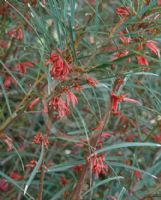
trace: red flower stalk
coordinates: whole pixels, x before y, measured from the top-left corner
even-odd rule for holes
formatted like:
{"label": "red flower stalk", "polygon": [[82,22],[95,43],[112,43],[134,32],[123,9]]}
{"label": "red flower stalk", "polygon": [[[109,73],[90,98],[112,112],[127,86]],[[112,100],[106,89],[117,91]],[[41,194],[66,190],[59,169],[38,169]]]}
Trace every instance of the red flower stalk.
{"label": "red flower stalk", "polygon": [[148,60],[143,56],[139,55],[137,55],[136,58],[139,65],[141,65],[148,66],[149,64]]}
{"label": "red flower stalk", "polygon": [[121,6],[116,9],[116,13],[122,17],[128,17],[130,13],[130,8],[128,7]]}
{"label": "red flower stalk", "polygon": [[34,66],[32,62],[22,62],[17,65],[18,71],[24,74],[26,74],[26,68],[29,67],[33,67]]}
{"label": "red flower stalk", "polygon": [[0,181],[0,191],[6,191],[8,188],[8,184],[5,179],[1,178]]}
{"label": "red flower stalk", "polygon": [[108,170],[108,167],[105,163],[104,165],[105,159],[105,155],[101,154],[103,155],[99,154],[98,156],[98,154],[94,154],[87,159],[87,163],[89,164],[91,168],[93,173],[98,177],[100,174],[106,174]]}
{"label": "red flower stalk", "polygon": [[56,96],[52,98],[49,103],[49,106],[52,106],[53,109],[58,112],[60,118],[61,118],[67,115],[68,111],[69,111],[68,106],[60,97]]}
{"label": "red flower stalk", "polygon": [[67,63],[61,58],[61,56],[55,53],[51,53],[50,58],[51,59],[47,60],[46,65],[50,65],[49,64],[51,65],[50,72],[51,75],[54,79],[59,80],[63,80],[68,76],[69,72],[69,67]]}
{"label": "red flower stalk", "polygon": [[155,41],[150,40],[146,42],[146,47],[150,49],[153,54],[158,56],[159,58],[160,54],[160,53]]}
{"label": "red flower stalk", "polygon": [[118,107],[119,103],[122,103],[120,102],[124,101],[132,103],[141,105],[139,101],[129,98],[126,98],[127,95],[125,94],[121,94],[123,95],[118,96],[114,93],[111,94],[112,100],[112,110],[114,111],[118,111]]}

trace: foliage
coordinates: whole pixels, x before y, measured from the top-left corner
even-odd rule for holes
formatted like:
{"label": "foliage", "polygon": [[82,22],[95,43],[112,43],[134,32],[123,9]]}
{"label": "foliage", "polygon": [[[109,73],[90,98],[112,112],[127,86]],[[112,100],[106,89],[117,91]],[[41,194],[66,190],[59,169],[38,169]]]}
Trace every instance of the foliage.
{"label": "foliage", "polygon": [[1,151],[0,166],[0,191],[2,199],[48,199],[52,200],[63,199],[73,200],[86,199],[122,200],[153,199],[161,194],[160,176],[161,172],[160,164],[161,150],[161,95],[160,91],[161,81],[160,47],[161,39],[160,23],[161,0],[124,0],[120,1],[86,0],[21,0],[1,0],[0,9],[0,114],[0,147]]}

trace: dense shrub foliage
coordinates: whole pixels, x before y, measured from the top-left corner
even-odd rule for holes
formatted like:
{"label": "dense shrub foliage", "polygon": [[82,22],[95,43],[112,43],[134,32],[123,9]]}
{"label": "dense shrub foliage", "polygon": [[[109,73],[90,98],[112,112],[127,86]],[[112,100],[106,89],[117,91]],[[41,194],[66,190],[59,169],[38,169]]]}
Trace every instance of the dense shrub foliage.
{"label": "dense shrub foliage", "polygon": [[154,199],[161,198],[161,187],[160,183],[161,167],[161,77],[160,51],[161,41],[161,0],[124,0],[120,1],[82,0],[0,0],[0,134],[0,199],[9,200],[37,199],[52,200],[64,199],[69,200],[133,200]]}

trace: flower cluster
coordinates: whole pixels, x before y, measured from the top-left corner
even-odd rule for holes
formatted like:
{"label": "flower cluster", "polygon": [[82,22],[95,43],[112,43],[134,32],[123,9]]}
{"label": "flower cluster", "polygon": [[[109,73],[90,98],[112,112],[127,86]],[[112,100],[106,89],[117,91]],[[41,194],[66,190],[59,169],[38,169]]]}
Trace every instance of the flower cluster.
{"label": "flower cluster", "polygon": [[103,154],[97,154],[96,153],[92,154],[92,155],[88,157],[87,162],[89,165],[92,171],[97,177],[101,174],[106,174],[108,170],[108,167],[105,163],[104,165],[105,159],[105,155]]}
{"label": "flower cluster", "polygon": [[43,134],[40,132],[39,131],[35,137],[34,135],[34,138],[33,143],[36,144],[40,144],[41,146],[42,142],[47,150],[49,144],[48,137],[45,135],[44,137]]}
{"label": "flower cluster", "polygon": [[50,71],[51,77],[52,77],[57,80],[62,80],[66,79],[67,75],[68,77],[69,71],[69,67],[68,63],[64,60],[63,59],[60,55],[55,53],[51,53],[50,58],[51,59],[47,60],[46,65],[50,65]]}

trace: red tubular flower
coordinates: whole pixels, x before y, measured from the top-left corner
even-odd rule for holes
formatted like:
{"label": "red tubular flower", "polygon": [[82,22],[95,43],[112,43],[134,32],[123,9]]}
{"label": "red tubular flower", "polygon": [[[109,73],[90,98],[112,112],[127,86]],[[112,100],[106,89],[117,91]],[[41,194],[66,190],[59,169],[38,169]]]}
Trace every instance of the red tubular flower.
{"label": "red tubular flower", "polygon": [[144,57],[140,55],[137,55],[136,58],[139,65],[141,65],[148,66],[149,64],[148,60]]}
{"label": "red tubular flower", "polygon": [[89,164],[91,168],[93,173],[98,177],[100,174],[106,174],[108,170],[108,167],[105,163],[104,165],[105,159],[105,155],[101,154],[103,155],[99,154],[98,156],[98,154],[94,154],[87,159],[87,163]]}
{"label": "red tubular flower", "polygon": [[51,105],[53,109],[57,112],[58,112],[60,118],[61,118],[67,115],[67,114],[69,110],[67,105],[60,97],[56,96],[57,97],[54,97],[50,100],[49,105],[50,107]]}
{"label": "red tubular flower", "polygon": [[43,134],[40,132],[39,131],[35,137],[34,135],[34,138],[33,143],[36,144],[40,144],[40,146],[43,142],[45,148],[47,149],[49,144],[48,137],[45,135],[44,137]]}
{"label": "red tubular flower", "polygon": [[131,42],[131,38],[129,37],[124,36],[125,33],[126,32],[122,31],[118,34],[122,35],[120,38],[121,42],[126,45],[127,45]]}
{"label": "red tubular flower", "polygon": [[139,170],[135,170],[135,176],[138,182],[141,178],[141,174]]}
{"label": "red tubular flower", "polygon": [[60,180],[60,184],[63,186],[66,186],[69,182],[66,178],[65,176],[61,176]]}
{"label": "red tubular flower", "polygon": [[122,17],[128,17],[130,13],[130,8],[128,7],[121,6],[116,9],[116,13]]}
{"label": "red tubular flower", "polygon": [[151,40],[150,40],[146,42],[146,47],[149,48],[154,55],[160,56],[160,54],[158,53],[160,53],[155,41]]}
{"label": "red tubular flower", "polygon": [[27,164],[26,163],[25,167],[34,168],[36,166],[37,162],[38,161],[32,160]]}
{"label": "red tubular flower", "polygon": [[32,62],[22,62],[17,65],[18,71],[24,74],[26,74],[26,68],[29,67],[33,67],[34,66]]}
{"label": "red tubular flower", "polygon": [[83,90],[84,89],[81,85],[77,83],[78,84],[74,84],[73,89],[79,92]]}
{"label": "red tubular flower", "polygon": [[87,77],[86,80],[87,84],[93,87],[97,87],[95,86],[99,83],[98,82],[97,80],[93,78]]}
{"label": "red tubular flower", "polygon": [[5,40],[1,40],[0,43],[0,47],[4,49],[8,48],[7,47],[7,42]]}
{"label": "red tubular flower", "polygon": [[62,59],[60,55],[53,53],[50,55],[50,59],[48,61],[47,59],[46,65],[50,65],[49,64],[51,65],[50,72],[51,75],[54,79],[59,80],[63,80],[68,76],[69,72],[69,67],[67,63]]}
{"label": "red tubular flower", "polygon": [[43,98],[42,102],[43,104],[43,108],[42,113],[48,113],[48,106],[45,100]]}
{"label": "red tubular flower", "polygon": [[41,98],[37,98],[35,99],[29,104],[28,108],[31,109],[36,105],[39,103],[40,99]]}
{"label": "red tubular flower", "polygon": [[66,99],[68,107],[70,104],[71,101],[74,108],[75,106],[78,102],[78,100],[76,96],[70,91],[68,91],[66,95]]}
{"label": "red tubular flower", "polygon": [[11,86],[12,82],[16,87],[17,84],[16,80],[11,77],[10,75],[6,74],[4,77],[3,83],[6,90],[7,89]]}
{"label": "red tubular flower", "polygon": [[138,101],[130,98],[126,98],[127,95],[125,94],[121,94],[123,95],[118,96],[114,93],[111,94],[112,100],[112,110],[114,111],[118,111],[118,107],[119,103],[122,103],[120,102],[124,101],[140,105],[142,104]]}
{"label": "red tubular flower", "polygon": [[158,4],[159,7],[161,4],[161,0],[158,0],[157,4]]}
{"label": "red tubular flower", "polygon": [[34,138],[33,143],[36,144],[41,144],[43,135],[42,134],[41,132],[38,132],[36,136],[34,136]]}
{"label": "red tubular flower", "polygon": [[23,176],[19,175],[18,172],[14,171],[10,173],[10,177],[13,179],[18,180],[22,180],[23,178]]}
{"label": "red tubular flower", "polygon": [[78,165],[76,166],[72,169],[78,173],[80,173],[82,171],[83,167],[82,165]]}
{"label": "red tubular flower", "polygon": [[7,34],[9,37],[16,38],[18,40],[22,40],[23,38],[23,32],[21,28],[16,28],[18,27],[14,28],[13,28],[8,31]]}
{"label": "red tubular flower", "polygon": [[18,28],[17,33],[17,40],[22,40],[23,38],[23,32],[21,28]]}
{"label": "red tubular flower", "polygon": [[0,191],[6,191],[8,188],[8,184],[5,179],[1,178],[0,181]]}
{"label": "red tubular flower", "polygon": [[[129,51],[127,50],[123,50],[123,51],[115,53],[114,54],[112,60],[112,61],[117,59],[121,57],[127,56],[129,53]],[[128,58],[126,61],[130,63],[131,62],[131,58]]]}
{"label": "red tubular flower", "polygon": [[153,136],[154,141],[157,143],[161,144],[161,133],[158,134]]}

